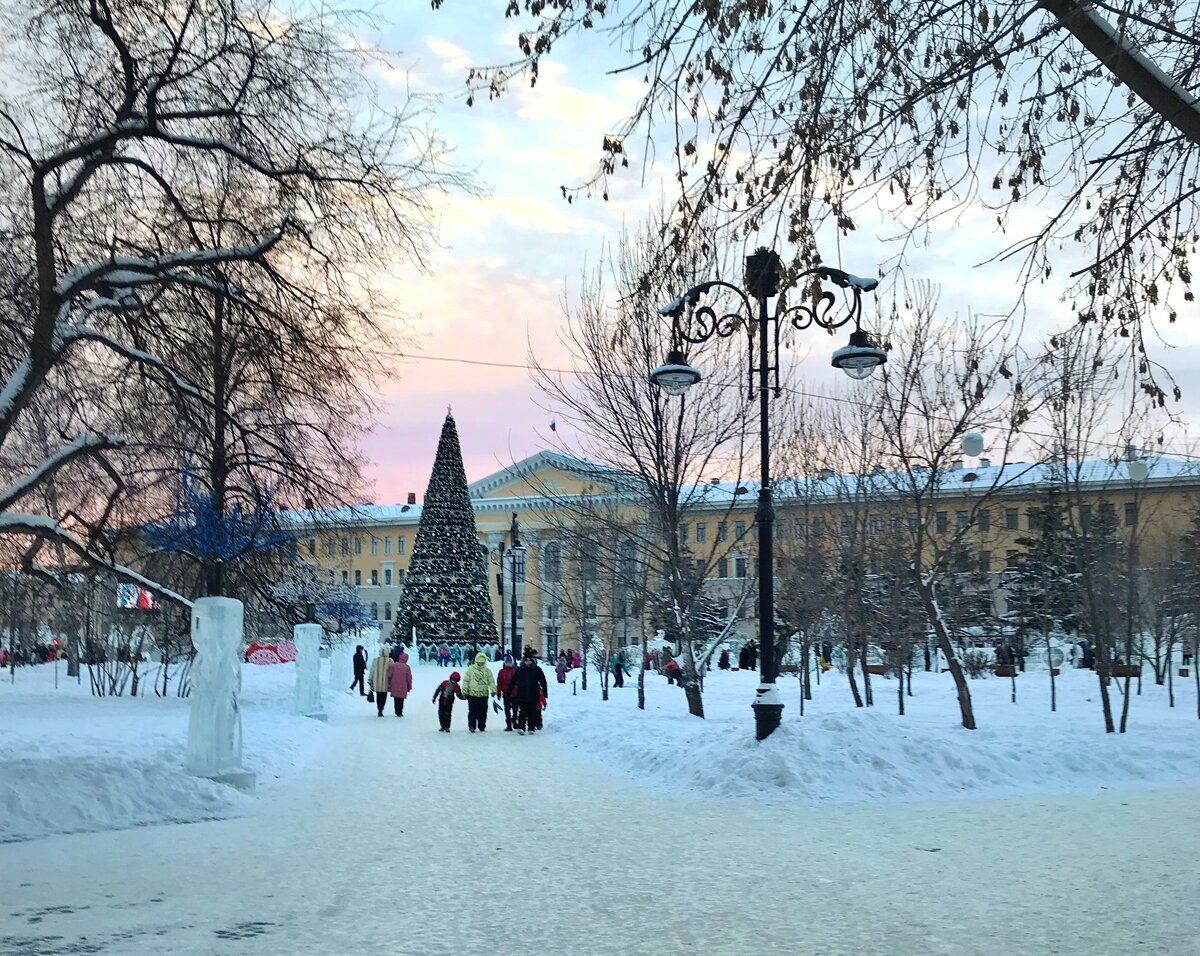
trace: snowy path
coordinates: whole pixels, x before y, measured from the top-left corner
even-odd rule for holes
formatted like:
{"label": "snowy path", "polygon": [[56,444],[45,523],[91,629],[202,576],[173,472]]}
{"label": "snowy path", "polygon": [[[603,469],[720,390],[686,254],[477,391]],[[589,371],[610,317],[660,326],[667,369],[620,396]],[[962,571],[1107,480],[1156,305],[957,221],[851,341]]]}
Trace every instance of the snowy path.
{"label": "snowy path", "polygon": [[548,737],[519,737],[494,727],[484,736],[467,734],[461,707],[451,736],[439,735],[425,699],[403,720],[361,712],[335,717],[327,749],[301,780],[262,789],[253,816],[225,821],[57,837],[0,847],[0,956],[56,956],[60,954],[320,954],[589,954],[936,954],[1199,954],[1196,790],[931,804],[878,804],[839,808],[675,798],[645,792],[564,750]]}

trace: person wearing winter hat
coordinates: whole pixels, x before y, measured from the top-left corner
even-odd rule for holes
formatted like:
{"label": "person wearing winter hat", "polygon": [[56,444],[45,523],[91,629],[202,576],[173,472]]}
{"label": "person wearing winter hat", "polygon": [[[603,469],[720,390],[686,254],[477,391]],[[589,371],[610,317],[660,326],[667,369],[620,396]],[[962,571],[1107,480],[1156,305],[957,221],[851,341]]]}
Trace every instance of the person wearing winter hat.
{"label": "person wearing winter hat", "polygon": [[515,694],[515,677],[517,670],[512,654],[505,654],[504,663],[497,676],[497,694],[503,700],[506,724],[505,731],[513,731],[519,709]]}
{"label": "person wearing winter hat", "polygon": [[381,645],[378,655],[372,662],[370,673],[370,685],[375,697],[377,708],[378,716],[382,717],[389,688],[389,681],[393,664],[387,645]]}
{"label": "person wearing winter hat", "polygon": [[389,689],[393,700],[395,716],[403,717],[405,700],[413,685],[412,671],[408,662],[409,658],[407,653],[401,649],[397,659],[393,664],[389,679]]}
{"label": "person wearing winter hat", "polygon": [[432,700],[437,702],[440,727],[441,732],[450,732],[452,710],[455,698],[465,699],[459,682],[461,677],[458,671],[453,671],[447,680],[443,681],[435,691]]}
{"label": "person wearing winter hat", "polygon": [[542,702],[547,696],[547,682],[543,670],[538,666],[536,652],[531,648],[526,648],[522,666],[517,669],[513,681],[519,709],[517,721],[518,734],[533,733],[541,727],[541,712]]}
{"label": "person wearing winter hat", "polygon": [[473,734],[477,728],[481,732],[486,731],[486,726],[489,696],[495,693],[497,689],[495,677],[487,664],[487,656],[480,652],[475,655],[474,661],[467,669],[461,686],[468,702],[468,729]]}

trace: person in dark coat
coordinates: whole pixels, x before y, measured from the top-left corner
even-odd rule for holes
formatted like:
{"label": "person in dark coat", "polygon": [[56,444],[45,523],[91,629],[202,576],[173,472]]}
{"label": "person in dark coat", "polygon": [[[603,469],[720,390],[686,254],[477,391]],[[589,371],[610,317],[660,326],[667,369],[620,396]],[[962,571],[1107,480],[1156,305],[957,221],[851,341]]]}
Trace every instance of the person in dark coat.
{"label": "person in dark coat", "polygon": [[353,666],[354,680],[350,686],[351,691],[357,686],[361,696],[366,696],[365,681],[365,676],[367,668],[367,658],[363,645],[357,645],[356,651],[353,660]]}
{"label": "person in dark coat", "polygon": [[531,648],[526,648],[522,666],[517,668],[512,680],[518,707],[516,726],[518,734],[533,733],[540,729],[542,724],[541,715],[542,702],[547,698],[547,682],[544,672],[537,663],[536,654]]}
{"label": "person in dark coat", "polygon": [[456,698],[461,700],[465,699],[460,683],[461,676],[458,671],[453,671],[447,680],[442,681],[434,693],[431,702],[437,702],[440,727],[440,732],[450,732],[453,705]]}
{"label": "person in dark coat", "polygon": [[722,670],[726,670],[730,669],[730,655],[728,649],[722,649],[718,662],[718,668]]}

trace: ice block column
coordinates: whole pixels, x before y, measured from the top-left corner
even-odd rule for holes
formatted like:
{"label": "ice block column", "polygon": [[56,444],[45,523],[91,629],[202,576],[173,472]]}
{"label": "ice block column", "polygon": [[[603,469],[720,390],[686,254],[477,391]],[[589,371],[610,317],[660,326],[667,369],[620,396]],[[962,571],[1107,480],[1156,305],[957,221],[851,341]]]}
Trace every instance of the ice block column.
{"label": "ice block column", "polygon": [[255,775],[242,766],[242,728],[238,697],[240,692],[244,625],[244,609],[241,601],[223,597],[203,597],[193,604],[191,634],[197,655],[192,668],[192,687],[185,768],[191,774],[209,778],[247,790],[254,789]]}
{"label": "ice block column", "polygon": [[319,624],[307,623],[294,626],[294,642],[297,649],[296,668],[296,710],[299,714],[322,720],[328,719],[322,705],[320,675],[320,645],[323,635],[323,629]]}

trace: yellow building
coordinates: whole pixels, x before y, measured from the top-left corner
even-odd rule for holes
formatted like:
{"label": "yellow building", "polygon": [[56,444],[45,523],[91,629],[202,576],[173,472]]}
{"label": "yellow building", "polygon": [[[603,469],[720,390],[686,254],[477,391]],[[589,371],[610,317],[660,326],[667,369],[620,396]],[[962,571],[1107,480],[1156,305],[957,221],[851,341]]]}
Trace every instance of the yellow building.
{"label": "yellow building", "polygon": [[[1021,560],[1023,538],[1032,532],[1053,476],[1050,466],[1018,462],[999,467],[981,459],[973,468],[957,462],[918,496],[905,492],[922,474],[893,474],[881,469],[860,476],[825,473],[776,483],[776,577],[798,545],[820,532],[835,551],[850,540],[859,541],[870,574],[888,536],[905,535],[920,523],[928,532],[927,561],[954,543],[952,572],[988,575],[1003,610],[1003,570]],[[570,560],[587,564],[587,550],[577,539],[587,531],[575,523],[573,502],[608,501],[631,521],[647,522],[628,493],[635,476],[554,451],[543,451],[469,484],[482,557],[489,564],[491,599],[504,646],[510,646],[515,592],[517,634],[551,658],[562,647],[578,647],[578,629],[601,620],[637,641],[646,622],[636,607],[613,608],[612,595],[597,586],[594,606],[570,608],[565,581],[571,581]],[[1147,458],[1148,475],[1135,481],[1127,461],[1090,460],[1073,469],[1066,484],[1070,520],[1083,527],[1103,516],[1137,546],[1136,561],[1141,568],[1168,563],[1200,500],[1200,470],[1191,460]],[[352,584],[386,633],[398,606],[422,510],[412,495],[408,504],[346,507],[304,521],[302,553],[335,581]],[[757,538],[754,520],[756,489],[715,482],[692,489],[678,529],[680,540],[702,568],[713,600],[722,612],[740,618],[733,627],[739,637],[757,633],[757,606],[752,593],[757,564]],[[574,526],[579,531],[569,561],[564,541]],[[523,550],[511,550],[514,513]]]}

